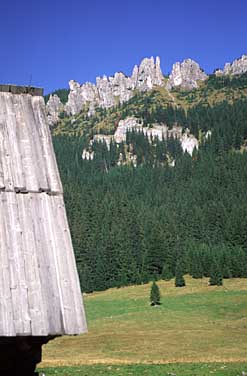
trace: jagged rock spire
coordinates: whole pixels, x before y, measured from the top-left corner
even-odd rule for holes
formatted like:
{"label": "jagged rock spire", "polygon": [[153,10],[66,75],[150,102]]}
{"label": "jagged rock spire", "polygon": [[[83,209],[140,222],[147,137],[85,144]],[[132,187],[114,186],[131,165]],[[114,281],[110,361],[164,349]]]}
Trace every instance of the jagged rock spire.
{"label": "jagged rock spire", "polygon": [[[63,111],[70,115],[74,115],[80,112],[86,104],[89,109],[88,116],[93,115],[96,107],[109,108],[127,101],[134,96],[136,90],[145,92],[151,90],[156,86],[164,86],[164,78],[160,66],[160,57],[143,58],[139,66],[135,65],[130,78],[120,71],[109,77],[105,76],[96,78],[96,84],[88,82],[81,85],[72,79],[69,83],[70,91],[67,104],[63,105],[57,95],[51,96],[47,104],[47,110],[49,123],[53,124],[57,122],[59,113]],[[198,87],[198,81],[205,81],[208,77],[200,67],[198,63],[191,59],[187,59],[182,62],[178,62],[174,64],[166,86],[168,91],[176,87],[180,87],[184,89],[191,90]],[[219,70],[214,73],[217,75],[232,75],[241,74],[247,72],[247,55],[243,55],[240,59],[235,60],[232,64],[228,63],[225,65],[224,70]]]}
{"label": "jagged rock spire", "polygon": [[105,76],[96,78],[96,85],[89,83],[81,85],[74,81],[70,81],[70,92],[68,101],[65,107],[66,112],[69,114],[75,114],[81,111],[85,103],[89,104],[92,112],[94,108],[98,107],[107,108],[111,107],[119,103],[123,103],[129,100],[134,94],[134,90],[145,91],[151,90],[155,86],[161,86],[164,84],[163,79],[163,75],[160,66],[160,61],[159,56],[155,59],[152,57],[143,59],[139,67],[135,65],[131,77],[126,76],[121,72],[117,72],[114,76],[110,77]]}
{"label": "jagged rock spire", "polygon": [[187,59],[182,62],[183,63],[178,62],[174,64],[167,84],[167,89],[170,90],[175,87],[182,87],[182,88],[190,90],[198,87],[197,81],[202,81],[207,79],[207,76],[200,67],[198,63],[197,63],[191,59]]}
{"label": "jagged rock spire", "polygon": [[158,56],[155,61],[153,57],[149,58],[147,58],[143,59],[139,67],[135,67],[133,73],[132,78],[137,79],[136,84],[136,88],[140,90],[141,91],[147,91],[153,89],[154,86],[162,86],[164,83],[164,79],[160,66],[160,59]]}
{"label": "jagged rock spire", "polygon": [[233,61],[232,63],[226,63],[223,70],[218,70],[214,73],[217,75],[234,75],[243,74],[247,72],[247,55],[242,55],[242,57]]}
{"label": "jagged rock spire", "polygon": [[55,94],[54,95],[50,95],[49,99],[46,105],[46,111],[49,125],[52,125],[58,122],[59,118],[59,114],[64,110],[64,106],[61,101],[59,97]]}

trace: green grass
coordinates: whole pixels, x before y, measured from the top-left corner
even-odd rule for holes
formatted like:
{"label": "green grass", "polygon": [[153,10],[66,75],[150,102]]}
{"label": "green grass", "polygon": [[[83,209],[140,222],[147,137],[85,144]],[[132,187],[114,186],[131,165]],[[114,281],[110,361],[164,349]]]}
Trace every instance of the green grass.
{"label": "green grass", "polygon": [[196,363],[194,364],[177,364],[155,365],[127,365],[123,366],[115,365],[98,365],[74,367],[64,367],[43,369],[47,376],[59,375],[60,376],[88,376],[103,375],[114,376],[112,375],[127,376],[131,375],[140,376],[188,376],[234,376],[241,375],[242,372],[247,370],[246,364],[240,363]]}
{"label": "green grass", "polygon": [[89,330],[87,334],[75,337],[64,337],[58,338],[45,346],[42,367],[90,364],[149,364],[215,362],[247,362],[247,279],[224,280],[224,287],[209,287],[207,279],[195,280],[186,276],[186,288],[174,288],[174,281],[167,282],[163,281],[158,282],[162,298],[162,305],[158,307],[150,307],[149,302],[150,284],[119,289],[111,289],[104,292],[89,294],[85,297],[85,303]]}

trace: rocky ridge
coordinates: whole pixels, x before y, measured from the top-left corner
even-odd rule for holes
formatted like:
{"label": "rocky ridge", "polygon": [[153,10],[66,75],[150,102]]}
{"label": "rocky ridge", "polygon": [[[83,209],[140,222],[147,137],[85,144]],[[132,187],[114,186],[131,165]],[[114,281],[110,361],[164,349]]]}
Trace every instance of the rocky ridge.
{"label": "rocky ridge", "polygon": [[58,116],[57,111],[64,111],[69,115],[74,115],[80,112],[85,105],[89,107],[88,116],[93,115],[96,107],[109,108],[119,103],[121,104],[129,100],[135,94],[135,90],[142,91],[144,92],[152,89],[156,86],[164,86],[164,78],[160,66],[160,60],[158,56],[155,60],[152,56],[151,58],[145,58],[141,63],[139,67],[136,65],[133,70],[132,75],[129,77],[121,72],[117,72],[114,76],[109,77],[105,76],[96,78],[96,84],[94,84],[87,82],[81,85],[72,79],[69,83],[70,91],[68,101],[64,106],[57,98],[51,95],[47,104],[47,113],[51,123],[52,119],[57,120],[56,115]]}
{"label": "rocky ridge", "polygon": [[197,81],[203,81],[207,79],[208,77],[202,70],[199,65],[199,64],[194,61],[190,59],[186,59],[181,63],[178,62],[173,65],[172,71],[170,75],[169,74],[169,79],[166,86],[168,90],[170,90],[175,87],[180,87],[184,89],[190,90],[198,87]]}
{"label": "rocky ridge", "polygon": [[247,71],[247,55],[242,55],[242,57],[233,61],[232,63],[226,63],[223,70],[218,70],[214,73],[217,75],[228,75],[232,76],[246,73]]}
{"label": "rocky ridge", "polygon": [[55,94],[53,95],[51,95],[46,105],[46,109],[48,121],[48,124],[51,126],[55,124],[59,121],[59,114],[64,110],[64,106],[61,101],[59,97]]}
{"label": "rocky ridge", "polygon": [[70,92],[67,104],[65,106],[65,111],[69,114],[73,115],[81,111],[84,105],[89,105],[89,115],[93,115],[95,107],[109,108],[119,103],[121,104],[129,100],[133,96],[136,89],[139,91],[147,91],[153,89],[154,86],[163,86],[163,75],[160,66],[160,60],[158,56],[155,61],[152,56],[151,58],[145,58],[141,63],[139,67],[136,65],[133,70],[131,77],[125,76],[122,72],[118,72],[113,76],[109,77],[105,76],[96,78],[96,85],[90,83],[86,83],[82,85],[74,81],[69,81]]}
{"label": "rocky ridge", "polygon": [[[86,106],[88,109],[88,116],[92,116],[95,112],[95,108],[99,107],[104,108],[109,108],[122,103],[126,102],[134,96],[136,91],[143,92],[149,91],[156,87],[165,86],[164,77],[160,65],[160,57],[152,58],[144,58],[139,66],[135,65],[130,78],[121,72],[117,72],[114,76],[109,77],[105,76],[96,78],[96,84],[88,82],[81,85],[77,82],[73,80],[69,81],[69,87],[70,91],[67,103],[63,105],[57,96],[50,95],[47,105],[47,113],[50,125],[54,124],[58,121],[59,113],[63,111],[69,115],[74,115],[80,112]],[[202,71],[197,63],[189,59],[181,63],[174,64],[173,69],[168,81],[167,88],[169,90],[176,86],[180,86],[189,89],[196,87],[196,81],[208,78]]]}
{"label": "rocky ridge", "polygon": [[[82,85],[72,79],[69,83],[70,92],[67,103],[64,105],[56,94],[50,96],[46,107],[49,124],[52,125],[58,123],[60,112],[64,112],[69,116],[78,114],[85,107],[88,112],[88,116],[93,116],[96,108],[110,108],[118,104],[126,102],[134,96],[137,91],[142,92],[150,91],[155,87],[159,87],[163,86],[168,92],[175,88],[182,88],[186,90],[191,90],[198,87],[198,82],[207,80],[208,76],[203,72],[198,63],[191,59],[187,59],[182,62],[178,62],[173,65],[171,73],[166,83],[160,67],[160,57],[155,58],[144,58],[139,66],[135,66],[130,77],[121,72],[117,72],[114,76],[109,77],[105,76],[96,78],[96,84],[87,82]],[[228,75],[232,76],[247,72],[247,55],[243,55],[240,59],[235,60],[232,64],[227,63],[223,70],[217,70],[214,75]]]}

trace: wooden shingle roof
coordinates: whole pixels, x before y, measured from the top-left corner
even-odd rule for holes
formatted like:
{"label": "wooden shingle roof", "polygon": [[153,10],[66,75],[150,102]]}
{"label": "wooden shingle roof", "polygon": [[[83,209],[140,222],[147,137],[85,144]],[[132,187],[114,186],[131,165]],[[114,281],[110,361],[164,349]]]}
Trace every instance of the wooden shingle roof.
{"label": "wooden shingle roof", "polygon": [[21,336],[26,335],[39,336],[69,334],[78,334],[86,331],[86,322],[73,250],[64,205],[62,188],[45,113],[44,100],[38,91],[27,92],[27,88],[18,88],[17,94],[10,90],[0,91],[0,336]]}
{"label": "wooden shingle roof", "polygon": [[50,133],[46,123],[46,117],[44,109],[44,99],[40,96],[33,96],[29,94],[16,94],[0,92],[0,188],[9,191],[34,192],[39,192],[43,191],[51,193],[62,193],[62,186],[60,180],[52,145]]}

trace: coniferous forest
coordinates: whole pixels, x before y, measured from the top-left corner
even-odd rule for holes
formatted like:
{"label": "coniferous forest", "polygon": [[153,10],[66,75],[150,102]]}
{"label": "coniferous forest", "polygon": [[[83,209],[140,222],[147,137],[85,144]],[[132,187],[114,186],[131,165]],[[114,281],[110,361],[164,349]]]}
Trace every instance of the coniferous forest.
{"label": "coniferous forest", "polygon": [[[127,134],[127,149],[131,144],[137,157],[137,168],[130,164],[118,166],[119,152],[124,156],[126,148],[122,145],[111,144],[109,150],[104,142],[93,143],[95,157],[93,161],[82,160],[82,151],[88,141],[84,138],[67,136],[55,136],[53,140],[64,188],[65,198],[82,290],[87,292],[132,284],[139,284],[160,278],[168,279],[175,275],[178,262],[183,274],[188,273],[195,278],[209,277],[213,266],[224,278],[237,277],[247,277],[247,154],[244,143],[247,136],[247,111],[246,100],[241,100],[232,105],[224,102],[214,107],[199,107],[185,114],[173,109],[177,121],[182,116],[178,123],[187,127],[200,138],[200,133],[211,129],[211,137],[201,139],[199,150],[190,155],[182,152],[179,142],[175,139],[149,142],[144,134],[132,132]],[[176,160],[175,167],[170,166],[166,158],[168,152]],[[163,116],[169,116],[164,111]]]}

